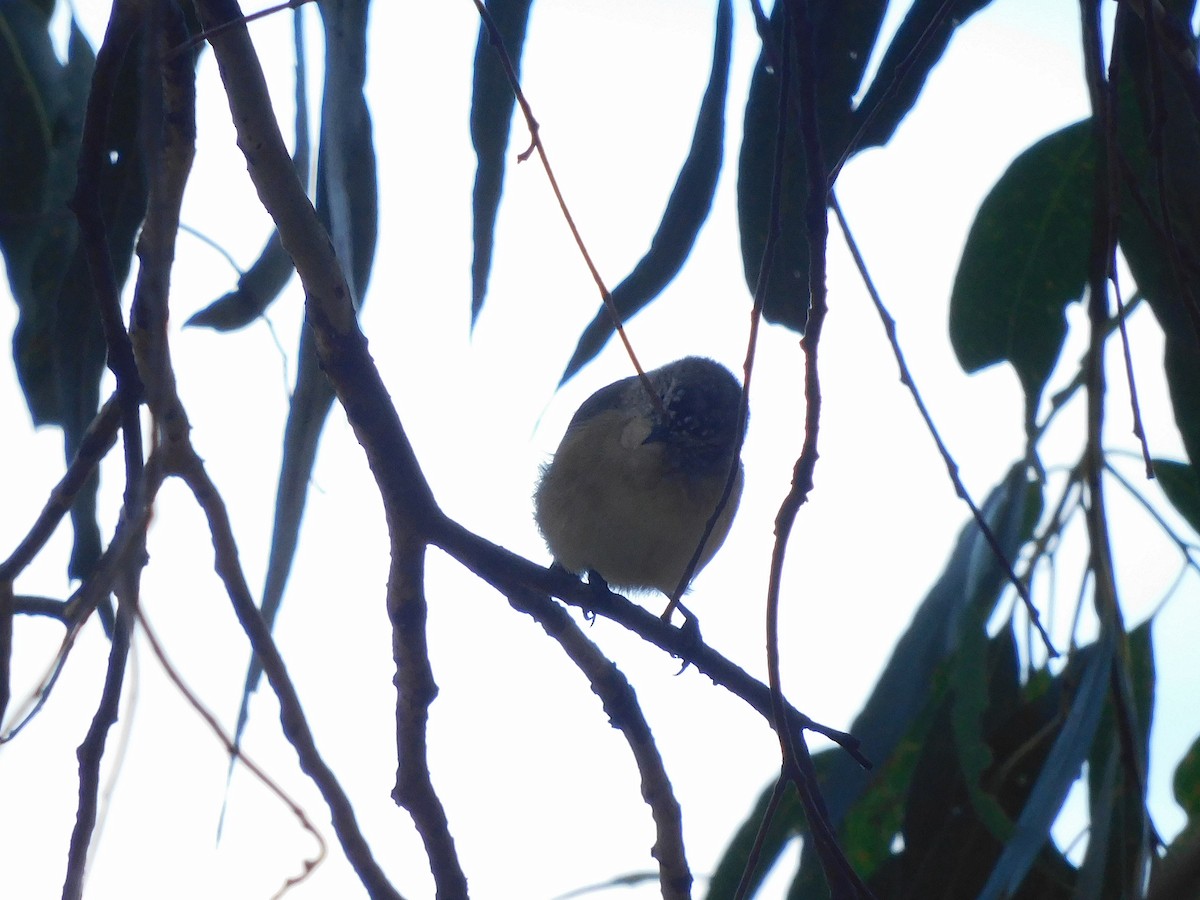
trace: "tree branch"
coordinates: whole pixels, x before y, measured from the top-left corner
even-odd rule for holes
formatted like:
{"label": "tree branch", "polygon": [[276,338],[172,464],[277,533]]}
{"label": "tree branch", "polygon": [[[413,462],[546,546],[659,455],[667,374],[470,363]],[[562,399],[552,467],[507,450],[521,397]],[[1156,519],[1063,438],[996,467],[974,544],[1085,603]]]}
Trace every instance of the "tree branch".
{"label": "tree branch", "polygon": [[388,614],[392,624],[392,641],[395,664],[397,759],[396,783],[392,795],[397,804],[409,812],[425,847],[439,900],[467,897],[467,882],[458,857],[445,812],[431,781],[426,736],[429,708],[438,693],[428,655],[427,634],[427,605],[424,590],[424,542],[414,536],[402,542],[392,556],[387,591]]}
{"label": "tree branch", "polygon": [[662,895],[669,900],[685,900],[690,897],[693,878],[687,863],[682,834],[682,813],[649,725],[643,714],[634,689],[625,676],[584,634],[565,609],[555,603],[545,594],[526,588],[512,590],[507,596],[513,608],[534,618],[560,645],[565,653],[587,678],[594,693],[600,698],[611,725],[622,733],[630,748],[641,777],[642,795],[651,810],[656,829],[656,841],[651,853],[659,863],[659,876]]}

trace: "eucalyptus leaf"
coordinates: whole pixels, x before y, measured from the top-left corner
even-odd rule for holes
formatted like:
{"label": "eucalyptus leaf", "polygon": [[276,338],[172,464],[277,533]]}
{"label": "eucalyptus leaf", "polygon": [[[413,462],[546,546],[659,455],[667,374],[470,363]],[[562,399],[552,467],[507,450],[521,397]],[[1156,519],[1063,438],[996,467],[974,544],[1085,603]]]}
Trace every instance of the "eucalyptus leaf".
{"label": "eucalyptus leaf", "polygon": [[[470,117],[470,133],[477,160],[477,167],[472,199],[474,253],[472,263],[472,325],[476,321],[483,305],[493,256],[495,227],[503,188],[511,121],[515,103],[515,94],[502,62],[500,47],[494,46],[486,25],[481,22],[475,50]],[[514,75],[520,76],[522,55],[532,0],[489,0],[487,8],[497,28]]]}
{"label": "eucalyptus leaf", "polygon": [[960,364],[968,374],[1004,360],[1014,366],[1024,390],[1029,418],[1036,412],[1043,389],[1057,361],[1066,337],[1065,307],[1082,297],[1086,282],[1091,230],[1096,157],[1089,119],[1066,127],[1036,143],[1016,158],[984,200],[968,235],[950,299],[950,338]]}
{"label": "eucalyptus leaf", "polygon": [[[733,21],[731,0],[718,0],[713,57],[709,80],[701,104],[688,155],[682,166],[649,249],[626,278],[611,291],[611,304],[623,323],[652,301],[678,273],[690,254],[700,230],[710,211],[723,159],[724,113],[732,48]],[[580,339],[560,381],[564,383],[597,355],[615,331],[612,314],[606,305],[602,306]]]}

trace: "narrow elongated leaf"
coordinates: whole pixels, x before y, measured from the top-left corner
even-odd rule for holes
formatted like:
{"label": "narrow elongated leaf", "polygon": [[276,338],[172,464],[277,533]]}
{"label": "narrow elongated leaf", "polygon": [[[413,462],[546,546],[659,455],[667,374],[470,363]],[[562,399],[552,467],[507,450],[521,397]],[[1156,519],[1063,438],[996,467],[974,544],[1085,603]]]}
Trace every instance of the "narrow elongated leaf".
{"label": "narrow elongated leaf", "polygon": [[1082,764],[1088,755],[1103,709],[1114,652],[1112,635],[1103,634],[1098,642],[1077,654],[1082,669],[1078,689],[1074,692],[1066,719],[1043,766],[1032,791],[1017,821],[1015,834],[1005,847],[977,900],[998,900],[1015,894],[1049,837],[1050,828],[1057,817],[1070,787],[1079,776]]}
{"label": "narrow elongated leaf", "polygon": [[874,146],[882,146],[888,142],[898,126],[914,105],[931,70],[941,59],[956,29],[975,13],[990,4],[991,0],[915,0],[888,46],[870,85],[854,113],[855,128],[862,131],[853,152]]}
{"label": "narrow elongated leaf", "polygon": [[[66,64],[57,62],[48,33],[48,12],[24,0],[13,0],[0,6],[0,94],[0,242],[19,316],[12,343],[17,374],[35,425],[58,424],[64,431],[66,459],[71,460],[98,406],[106,349],[92,284],[73,215],[66,206],[75,186],[77,157],[95,55],[80,30],[72,23]],[[105,143],[109,158],[100,180],[100,205],[117,284],[123,284],[130,269],[134,239],[145,213],[146,183],[138,125],[140,97],[139,46],[135,39],[116,80]],[[87,578],[100,554],[100,532],[94,516],[98,479],[92,476],[79,493],[70,513],[76,538],[67,571],[71,578]]]}
{"label": "narrow elongated leaf", "polygon": [[[1120,147],[1133,187],[1125,186],[1119,227],[1120,245],[1138,286],[1144,293],[1166,338],[1164,366],[1174,415],[1189,459],[1195,464],[1200,460],[1200,293],[1195,272],[1200,271],[1200,115],[1193,101],[1197,78],[1194,68],[1181,72],[1173,56],[1166,54],[1152,65],[1142,20],[1123,8],[1117,18],[1113,44],[1120,70],[1118,132]],[[1165,199],[1159,192],[1160,179],[1166,190]],[[1153,68],[1162,76],[1155,80]]]}
{"label": "narrow elongated leaf", "polygon": [[[910,740],[920,744],[933,717],[929,706],[946,679],[937,674],[961,646],[963,629],[977,622],[975,616],[964,617],[964,611],[978,606],[982,615],[994,608],[1006,583],[1002,570],[987,554],[986,543],[973,522],[961,533],[945,570],[919,608],[897,645],[875,688],[850,730],[861,740],[863,752],[877,764],[875,772],[866,772],[842,752],[833,752],[821,772],[820,786],[833,824],[837,828],[867,788],[879,777],[893,778],[896,769],[888,769],[896,755],[914,753]],[[1015,466],[984,503],[984,514],[1006,553],[1012,558],[1027,536],[1030,506],[1040,507],[1040,490],[1026,481],[1023,466]],[[746,858],[737,858],[732,847],[727,850],[718,871],[739,874]],[[797,883],[816,872],[817,861],[806,849]],[[912,770],[910,764],[900,769],[902,782]],[[793,832],[803,831],[803,821],[792,821]],[[718,882],[714,881],[709,896],[719,897]],[[759,819],[748,820],[743,828],[757,828]],[[903,783],[896,783],[888,790],[903,793]],[[918,733],[913,728],[921,717],[924,723]]]}
{"label": "narrow elongated leaf", "polygon": [[1086,281],[1096,157],[1089,121],[1082,121],[1050,135],[1020,154],[985,198],[969,233],[952,291],[950,307],[950,337],[961,366],[969,373],[1005,360],[1017,371],[1026,396],[1027,410],[1032,417],[1064,343],[1066,333],[1065,306],[1082,297]]}
{"label": "narrow elongated leaf", "polygon": [[[240,329],[261,316],[282,291],[295,271],[292,259],[283,246],[276,228],[252,266],[240,277],[236,288],[194,314],[185,323],[185,327],[208,327],[218,331],[230,331]],[[293,165],[303,185],[308,189],[310,180],[311,158],[307,89],[307,72],[303,26],[303,6],[293,9],[293,41],[296,57],[294,150],[292,155]]]}
{"label": "narrow elongated leaf", "polygon": [[1147,620],[1128,634],[1124,653],[1116,659],[1119,667],[1114,683],[1120,685],[1122,700],[1119,706],[1110,691],[1088,760],[1088,779],[1091,832],[1075,895],[1078,900],[1117,900],[1138,895],[1150,857],[1150,824],[1146,806],[1149,736],[1153,716],[1156,675],[1152,639],[1152,620]]}
{"label": "narrow elongated leaf", "polygon": [[[712,900],[734,897],[750,854],[759,839],[759,830],[768,807],[771,790],[766,790],[759,798],[754,807],[735,833],[708,881],[706,896]],[[751,875],[749,897],[754,894],[788,844],[795,838],[797,823],[804,821],[803,807],[794,787],[789,785],[762,840],[759,864]],[[814,765],[819,774],[825,771],[838,749],[821,751],[813,756]]]}
{"label": "narrow elongated leaf", "polygon": [[[320,8],[326,33],[325,79],[317,178],[317,214],[328,229],[356,303],[359,308],[369,282],[375,251],[378,216],[376,169],[371,120],[363,92],[366,68],[366,31],[369,0],[322,0]],[[301,336],[297,377],[284,435],[284,452],[279,481],[269,562],[261,607],[262,615],[270,628],[278,614],[295,552],[320,435],[336,395],[319,366],[311,329],[305,326]],[[235,731],[235,744],[239,742],[247,721],[250,696],[261,678],[262,668],[256,657],[251,657]]]}
{"label": "narrow elongated leaf", "polygon": [[[611,291],[611,300],[623,323],[654,299],[678,273],[689,256],[701,227],[709,214],[723,160],[724,113],[732,46],[733,20],[730,0],[718,0],[713,59],[709,80],[701,104],[691,145],[649,249],[627,277]],[[616,330],[609,310],[602,306],[581,337],[560,381],[564,383],[597,355]]]}
{"label": "narrow elongated leaf", "polygon": [[[746,106],[738,176],[738,212],[744,272],[750,292],[755,293],[771,227],[770,216],[777,138],[780,132],[778,111],[780,61],[777,54],[794,52],[794,35],[783,30],[784,3],[776,3],[771,13],[771,47],[764,46],[754,71]],[[853,133],[852,104],[879,32],[886,4],[877,0],[852,0],[848,2],[810,4],[814,33],[818,127],[823,153],[829,166],[837,160]],[[801,95],[793,67],[792,114],[785,121],[784,163],[780,196],[780,229],[764,298],[764,315],[770,321],[803,332],[808,317],[808,250],[805,217],[808,190],[805,159],[796,124],[795,110]]]}
{"label": "narrow elongated leaf", "polygon": [[76,403],[70,392],[81,383],[72,367],[83,359],[94,369],[95,349],[89,347],[99,335],[99,320],[88,297],[70,290],[69,272],[78,239],[75,220],[67,205],[75,186],[77,158],[94,56],[79,30],[73,27],[67,63],[59,64],[49,36],[49,14],[22,0],[0,5],[0,160],[0,247],[3,251],[12,294],[18,305],[19,317],[13,346],[17,374],[35,425],[55,424],[66,427]]}
{"label": "narrow elongated leaf", "polygon": [[[473,194],[472,326],[477,319],[485,299],[494,246],[494,230],[503,189],[511,121],[515,103],[515,94],[503,65],[499,48],[492,45],[488,29],[481,23],[475,51],[470,122],[470,133],[477,160],[477,168]],[[503,45],[515,73],[519,79],[523,48],[532,0],[490,0],[487,6],[503,41]]]}

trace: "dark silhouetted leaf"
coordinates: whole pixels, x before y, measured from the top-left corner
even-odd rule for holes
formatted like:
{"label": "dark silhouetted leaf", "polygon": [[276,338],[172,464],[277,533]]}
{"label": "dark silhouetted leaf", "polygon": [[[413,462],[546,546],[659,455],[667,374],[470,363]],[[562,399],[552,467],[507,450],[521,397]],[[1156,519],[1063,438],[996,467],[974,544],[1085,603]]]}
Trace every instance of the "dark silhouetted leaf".
{"label": "dark silhouetted leaf", "polygon": [[225,294],[188,318],[184,327],[205,327],[224,332],[237,330],[246,326],[260,317],[286,286],[294,271],[294,264],[275,231],[252,266],[239,277],[237,288]]}
{"label": "dark silhouetted leaf", "polygon": [[1067,127],[1043,139],[1017,157],[984,200],[968,236],[952,292],[950,307],[950,337],[961,366],[969,373],[1001,361],[1011,362],[1025,391],[1028,415],[1034,415],[1045,385],[1057,361],[1066,335],[1065,306],[1082,296],[1086,282],[1095,172],[1095,151],[1088,120]]}
{"label": "dark silhouetted leaf", "polygon": [[[319,4],[326,33],[325,79],[317,173],[317,214],[329,231],[357,306],[361,305],[370,277],[375,252],[378,218],[376,167],[370,115],[363,93],[366,59],[367,0],[330,0]],[[301,334],[297,378],[284,435],[283,459],[278,486],[271,549],[260,612],[271,627],[280,607],[296,549],[311,474],[322,429],[336,396],[319,366],[311,329],[305,326]],[[235,743],[239,742],[247,720],[250,697],[261,678],[261,666],[254,656],[250,662],[235,731]]]}
{"label": "dark silhouetted leaf", "polygon": [[[685,263],[711,207],[723,158],[724,112],[732,45],[733,20],[730,0],[719,0],[713,58],[709,81],[702,101],[689,153],[680,171],[650,248],[628,276],[611,291],[612,302],[623,323],[650,302],[669,284]],[[603,305],[582,336],[560,382],[564,383],[597,355],[615,331],[610,311]]]}
{"label": "dark silhouetted leaf", "polygon": [[[1139,288],[1143,291],[1166,338],[1164,366],[1174,414],[1189,460],[1200,461],[1200,292],[1197,288],[1200,260],[1200,120],[1192,100],[1197,88],[1195,71],[1179,72],[1173,64],[1161,64],[1161,92],[1155,89],[1141,19],[1121,9],[1113,44],[1124,76],[1120,83],[1119,141],[1125,164],[1137,190],[1135,199],[1126,187],[1119,227],[1121,247]],[[1166,190],[1166,219],[1158,188],[1160,171]],[[1159,109],[1156,96],[1160,97],[1166,108]]]}
{"label": "dark silhouetted leaf", "polygon": [[899,124],[912,108],[931,70],[941,59],[956,29],[972,15],[988,5],[992,0],[915,0],[886,50],[871,83],[854,114],[855,128],[862,130],[854,152],[873,146],[882,146],[889,141]]}
{"label": "dark silhouetted leaf", "polygon": [[1200,896],[1200,737],[1191,746],[1175,770],[1173,781],[1174,797],[1188,817],[1185,827],[1171,842],[1159,863],[1153,870],[1148,895],[1149,900],[1185,900]]}
{"label": "dark silhouetted leaf", "polygon": [[1170,460],[1155,459],[1153,464],[1156,477],[1164,493],[1179,514],[1185,518],[1194,531],[1200,534],[1200,479],[1191,465]]}
{"label": "dark silhouetted leaf", "polygon": [[[931,708],[944,696],[947,662],[961,649],[964,630],[977,627],[996,605],[1007,581],[973,522],[960,535],[946,569],[920,607],[898,643],[873,692],[851,728],[866,755],[876,763],[876,771],[866,772],[840,750],[821,755],[821,787],[833,825],[838,828],[865,791],[882,777],[889,795],[902,795],[912,771],[916,750],[923,742],[933,718]],[[1015,466],[984,503],[984,515],[1011,560],[1028,536],[1029,506],[1041,507],[1040,488],[1026,482],[1023,466]],[[816,859],[805,849],[797,882],[809,879],[822,886]],[[744,865],[745,856],[738,858],[730,846],[717,871],[737,875]],[[715,880],[709,890],[712,897],[724,896]],[[757,828],[761,819],[749,819],[742,829]],[[802,829],[801,819],[790,822],[793,832]],[[775,859],[764,854],[764,866],[769,866]],[[847,846],[853,860],[857,848]],[[869,840],[878,841],[881,835],[875,834]]]}
{"label": "dark silhouetted leaf", "polygon": [[[475,53],[470,122],[470,132],[477,159],[477,168],[473,196],[472,325],[477,320],[485,298],[493,253],[495,224],[502,194],[511,121],[515,103],[515,95],[501,60],[499,48],[493,46],[486,26],[481,22]],[[522,54],[532,0],[489,0],[487,7],[499,32],[515,74],[519,77]]]}
{"label": "dark silhouetted leaf", "polygon": [[1173,778],[1173,788],[1175,799],[1187,815],[1190,821],[1200,824],[1200,739],[1196,739],[1179,764]]}
{"label": "dark silhouetted leaf", "polygon": [[1070,787],[1077,779],[1091,747],[1104,705],[1114,653],[1112,635],[1103,634],[1097,643],[1076,653],[1071,660],[1080,668],[1078,687],[1072,694],[1066,717],[1017,820],[1015,834],[1005,846],[978,898],[982,900],[998,900],[1016,895],[1035,861],[1047,844],[1052,824],[1058,816]]}
{"label": "dark silhouetted leaf", "polygon": [[17,373],[35,425],[56,424],[64,427],[77,417],[71,392],[80,384],[73,371],[63,371],[84,356],[90,360],[97,354],[81,352],[97,336],[103,354],[103,340],[89,294],[81,297],[69,291],[69,271],[78,241],[75,220],[67,205],[74,189],[77,158],[94,55],[78,30],[73,27],[67,64],[57,61],[48,31],[50,15],[20,0],[0,6],[0,160],[0,246],[4,253],[11,290],[20,314],[13,347]]}
{"label": "dark silhouetted leaf", "polygon": [[1126,653],[1119,657],[1118,681],[1122,694],[1122,715],[1110,691],[1088,761],[1088,780],[1091,827],[1086,855],[1082,864],[1077,896],[1091,900],[1118,900],[1139,895],[1150,854],[1150,824],[1146,808],[1146,785],[1149,736],[1153,714],[1156,677],[1150,619],[1127,635]]}
{"label": "dark silhouetted leaf", "polygon": [[[77,157],[94,57],[80,30],[72,25],[66,65],[60,64],[52,51],[45,10],[21,0],[0,5],[0,93],[0,159],[0,234],[10,285],[20,313],[13,343],[17,374],[35,425],[56,424],[64,430],[66,457],[70,461],[99,405],[99,384],[104,368],[106,350],[91,279],[67,202],[74,191]],[[116,79],[105,148],[110,155],[100,179],[100,204],[117,283],[122,284],[129,273],[135,236],[145,212],[146,182],[138,130],[140,49],[135,40]],[[76,537],[67,571],[72,578],[85,579],[100,556],[100,532],[94,516],[98,480],[93,476],[80,491],[70,513]]]}
{"label": "dark silhouetted leaf", "polygon": [[[721,900],[736,896],[736,890],[759,833],[771,794],[769,788],[760,797],[747,817],[738,828],[708,881],[706,896],[712,900]],[[786,789],[762,842],[758,865],[751,875],[749,896],[753,896],[754,892],[770,872],[771,868],[787,846],[796,836],[798,825],[804,821],[803,807],[794,787],[789,785]],[[826,771],[834,753],[841,753],[840,748],[814,754],[813,761],[818,773]]]}
{"label": "dark silhouetted leaf", "polygon": [[[770,217],[776,143],[779,132],[779,52],[793,52],[793,35],[784,31],[782,24],[784,4],[776,3],[771,15],[772,48],[764,47],[753,74],[745,114],[738,177],[738,211],[744,272],[751,294],[757,288],[771,226]],[[852,103],[870,57],[887,4],[876,0],[855,0],[843,3],[823,3],[812,6],[819,134],[824,156],[830,166],[835,162],[853,134]],[[780,201],[780,229],[764,297],[764,314],[768,321],[802,332],[808,317],[808,242],[805,218],[807,199],[807,171],[794,113],[786,122]],[[790,89],[793,112],[802,93],[795,82]]]}
{"label": "dark silhouetted leaf", "polygon": [[[240,329],[262,315],[283,290],[294,271],[294,265],[275,230],[257,259],[239,279],[236,290],[227,293],[187,319],[185,327],[207,327],[219,331],[230,331]],[[293,166],[307,190],[311,163],[306,75],[307,71],[303,30],[303,7],[297,7],[293,12],[293,41],[296,57],[295,106],[295,128]]]}

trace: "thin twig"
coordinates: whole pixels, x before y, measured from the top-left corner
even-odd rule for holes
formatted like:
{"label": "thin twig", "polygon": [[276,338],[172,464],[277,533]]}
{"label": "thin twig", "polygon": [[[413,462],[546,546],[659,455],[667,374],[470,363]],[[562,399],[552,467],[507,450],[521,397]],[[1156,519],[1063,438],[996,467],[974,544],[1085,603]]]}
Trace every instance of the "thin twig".
{"label": "thin twig", "polygon": [[1200,574],[1200,565],[1193,559],[1192,554],[1200,551],[1200,547],[1185,540],[1170,524],[1146,497],[1110,462],[1106,461],[1105,465],[1106,471],[1116,479],[1154,521],[1160,530],[1173,542],[1183,558],[1186,566]]}
{"label": "thin twig", "polygon": [[561,212],[589,272],[598,289],[605,307],[608,311],[615,329],[652,403],[661,410],[661,401],[649,381],[637,357],[608,289],[583,240],[578,227],[568,207],[548,158],[544,145],[540,137],[540,126],[524,93],[498,27],[483,0],[473,0],[481,20],[489,35],[489,41],[496,50],[529,130],[531,145],[517,157],[519,162],[524,162],[536,151]]}
{"label": "thin twig", "polygon": [[[1116,160],[1115,79],[1105,77],[1099,0],[1080,0],[1085,72],[1091,102],[1093,129],[1098,160],[1094,189],[1094,215],[1088,263],[1088,298],[1089,342],[1085,362],[1087,397],[1087,430],[1083,461],[1088,500],[1085,511],[1090,548],[1089,569],[1094,577],[1093,600],[1101,631],[1123,637],[1125,630],[1116,582],[1103,488],[1104,457],[1103,434],[1106,383],[1104,356],[1105,332],[1110,317],[1107,290],[1114,263],[1118,214],[1118,169]],[[1111,691],[1122,751],[1122,763],[1145,811],[1146,793],[1144,747],[1137,747],[1130,736],[1137,730],[1127,654],[1120,654],[1111,674]],[[1139,891],[1149,859],[1149,829],[1143,828],[1136,864],[1129,869],[1131,881],[1120,889]],[[1165,196],[1160,196],[1164,219],[1168,214]],[[1170,236],[1169,218],[1164,221]],[[1160,190],[1165,186],[1160,176]]]}
{"label": "thin twig", "polygon": [[[1155,478],[1153,462],[1141,414],[1133,366],[1131,349],[1125,321],[1125,309],[1118,274],[1116,255],[1116,239],[1114,235],[1111,249],[1112,255],[1108,261],[1109,277],[1113,287],[1117,311],[1116,319],[1120,334],[1125,370],[1130,396],[1133,435],[1139,438],[1147,480]],[[1115,138],[1110,145],[1108,166],[1111,189],[1116,192],[1119,166],[1116,157],[1119,152]],[[1118,84],[1120,54],[1113,52],[1110,63],[1110,83]],[[1117,103],[1110,104],[1110,115],[1114,120],[1111,124],[1112,134],[1116,133]],[[1150,41],[1150,55],[1154,57],[1158,42],[1152,37]],[[1163,189],[1162,168],[1160,164],[1159,169],[1159,188]],[[1118,220],[1115,209],[1112,214],[1114,231]],[[1153,25],[1147,25],[1152,35],[1157,33]],[[1157,67],[1152,62],[1152,68],[1157,72]],[[1160,91],[1156,89],[1156,99]],[[1165,217],[1165,200],[1163,200]]]}
{"label": "thin twig", "polygon": [[831,187],[823,151],[817,114],[819,95],[813,28],[808,0],[785,0],[784,35],[796,55],[798,130],[808,181],[804,225],[808,244],[808,312],[802,346],[805,357],[805,437],[794,469],[791,487],[777,514],[767,598],[767,663],[774,721],[783,756],[782,774],[795,782],[804,803],[815,845],[834,900],[852,897],[871,897],[871,892],[859,878],[839,847],[819,790],[811,776],[811,761],[802,731],[794,734],[788,726],[779,662],[778,619],[783,563],[795,518],[813,488],[818,454],[822,401],[819,367],[819,345],[827,309],[826,258],[828,235],[828,204]]}
{"label": "thin twig", "polygon": [[770,825],[778,811],[788,783],[785,779],[776,778],[765,809],[759,823],[754,842],[747,856],[734,896],[734,900],[744,900],[753,886],[753,881],[770,829]]}
{"label": "thin twig", "polygon": [[1038,632],[1048,655],[1053,659],[1059,656],[1032,600],[1026,582],[1021,579],[986,520],[982,511],[968,492],[960,476],[958,466],[942,438],[911,375],[898,340],[895,321],[884,305],[834,193],[830,191],[830,202],[860,274],[883,325],[899,369],[901,383],[908,388],[945,465],[957,495],[967,506],[990,549],[1023,602],[1030,620]]}
{"label": "thin twig", "polygon": [[[1050,397],[1047,414],[1032,436],[1032,441],[1036,443],[1048,429],[1055,418],[1079,390],[1084,387],[1086,373],[1082,365],[1072,380]],[[1119,309],[1117,317],[1110,319],[1105,336],[1105,341],[1115,331],[1123,326],[1125,321],[1145,300],[1145,295],[1139,291]]]}
{"label": "thin twig", "polygon": [[222,744],[226,751],[251,773],[253,777],[281,802],[297,820],[301,827],[312,836],[317,845],[317,854],[303,862],[303,871],[298,875],[288,878],[277,896],[308,878],[327,856],[327,843],[299,803],[295,800],[255,762],[242,751],[234,746],[232,738],[222,727],[212,712],[186,683],[179,672],[168,658],[162,645],[146,618],[144,610],[138,607],[137,618],[142,634],[150,645],[152,652],[167,676],[185,700]]}
{"label": "thin twig", "polygon": [[107,363],[116,380],[116,396],[120,407],[125,463],[125,504],[128,510],[137,507],[135,492],[142,483],[141,472],[144,465],[139,410],[142,394],[142,386],[121,309],[119,291],[101,205],[101,184],[108,156],[108,125],[118,76],[138,32],[143,27],[143,16],[131,0],[118,0],[114,4],[103,41],[97,53],[79,151],[77,183],[70,205],[76,216],[95,295],[96,308],[102,323],[107,347]]}

